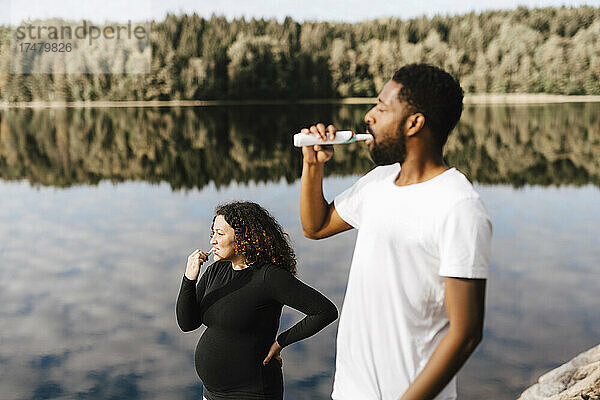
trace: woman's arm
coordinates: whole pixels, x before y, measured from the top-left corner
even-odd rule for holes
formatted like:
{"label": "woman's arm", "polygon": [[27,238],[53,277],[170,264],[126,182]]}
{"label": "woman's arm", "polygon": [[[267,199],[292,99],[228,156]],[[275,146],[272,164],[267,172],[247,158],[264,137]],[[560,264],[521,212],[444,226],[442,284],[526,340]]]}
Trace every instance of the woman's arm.
{"label": "woman's arm", "polygon": [[208,273],[208,268],[198,282],[190,279],[185,274],[182,280],[182,283],[177,300],[176,307],[176,313],[178,325],[182,331],[186,332],[193,331],[202,325],[202,316],[200,308],[200,305],[205,293]]}
{"label": "woman's arm", "polygon": [[307,315],[306,317],[287,330],[281,333],[277,338],[277,342],[282,348],[288,345],[311,336],[317,333],[336,319],[338,315],[337,308],[332,302],[319,292],[313,288],[305,284],[293,276],[289,271],[276,267],[269,267],[265,274],[265,282],[267,287],[274,299],[299,311]]}

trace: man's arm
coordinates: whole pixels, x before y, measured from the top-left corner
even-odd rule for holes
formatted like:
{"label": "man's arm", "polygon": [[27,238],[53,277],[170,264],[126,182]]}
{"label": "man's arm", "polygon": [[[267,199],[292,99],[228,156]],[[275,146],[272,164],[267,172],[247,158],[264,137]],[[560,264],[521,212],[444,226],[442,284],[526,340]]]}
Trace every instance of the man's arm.
{"label": "man's arm", "polygon": [[401,397],[400,400],[425,400],[432,399],[442,391],[459,370],[481,341],[483,329],[485,297],[485,287],[486,281],[482,279],[472,279],[452,278],[446,277],[445,282],[445,305],[450,324],[449,330],[439,343],[431,357],[421,372]]}
{"label": "man's arm", "polygon": [[[329,204],[325,200],[322,189],[324,170],[324,163],[332,157],[334,151],[330,146],[303,146],[303,165],[301,183],[300,208],[300,216],[304,235],[311,239],[322,239],[353,228],[339,216],[333,203]],[[325,130],[324,124],[318,124],[308,129],[303,129],[302,133],[311,134],[325,138],[328,133],[330,138],[335,138],[335,128],[331,125]]]}
{"label": "man's arm", "polygon": [[325,200],[322,189],[323,173],[323,164],[315,165],[304,163],[303,168],[301,184],[300,209],[300,216],[304,234],[307,238],[314,239],[322,239],[350,229],[353,227],[342,219],[337,212],[333,203],[329,204]]}

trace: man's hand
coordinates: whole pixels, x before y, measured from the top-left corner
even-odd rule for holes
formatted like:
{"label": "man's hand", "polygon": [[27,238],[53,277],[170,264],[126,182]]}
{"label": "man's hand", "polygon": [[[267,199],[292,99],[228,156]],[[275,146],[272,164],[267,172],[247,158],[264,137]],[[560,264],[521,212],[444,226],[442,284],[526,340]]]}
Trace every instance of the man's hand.
{"label": "man's hand", "polygon": [[280,353],[282,349],[282,348],[276,340],[272,345],[268,354],[264,360],[262,365],[267,365],[273,357],[277,360],[281,367],[283,366],[283,362]]}
{"label": "man's hand", "polygon": [[445,305],[450,324],[448,331],[437,346],[426,365],[399,400],[427,400],[435,398],[444,388],[456,374],[480,342],[483,330],[486,280],[482,279],[470,279],[445,277]]}
{"label": "man's hand", "polygon": [[[322,239],[353,228],[340,217],[332,204],[328,204],[324,197],[322,189],[324,170],[324,163],[333,156],[333,146],[327,146],[316,145],[302,147],[304,159],[301,184],[300,213],[303,232],[306,237],[313,239]],[[324,124],[319,123],[308,128],[301,129],[301,133],[314,136],[324,140],[330,140],[335,138],[336,129],[332,124],[325,128]]]}
{"label": "man's hand", "polygon": [[[333,146],[313,145],[315,146],[306,146],[302,147],[304,162],[310,164],[321,164],[327,162],[333,156]],[[324,124],[319,123],[308,128],[301,129],[301,133],[315,136],[323,140],[331,140],[335,138],[336,129],[333,125],[329,125],[326,129]]]}

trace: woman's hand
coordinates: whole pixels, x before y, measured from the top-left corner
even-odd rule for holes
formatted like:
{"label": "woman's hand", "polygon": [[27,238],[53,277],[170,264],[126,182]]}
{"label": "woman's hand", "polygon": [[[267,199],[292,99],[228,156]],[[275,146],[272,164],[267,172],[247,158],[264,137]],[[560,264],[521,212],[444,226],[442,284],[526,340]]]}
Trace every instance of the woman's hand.
{"label": "woman's hand", "polygon": [[186,278],[192,280],[196,280],[199,274],[201,265],[208,259],[209,255],[208,253],[200,251],[199,248],[192,253],[188,256],[186,270],[185,274]]}
{"label": "woman's hand", "polygon": [[280,355],[282,348],[276,340],[272,345],[268,354],[264,360],[262,365],[265,365],[274,357],[280,365],[282,368],[283,364],[283,363],[282,359]]}

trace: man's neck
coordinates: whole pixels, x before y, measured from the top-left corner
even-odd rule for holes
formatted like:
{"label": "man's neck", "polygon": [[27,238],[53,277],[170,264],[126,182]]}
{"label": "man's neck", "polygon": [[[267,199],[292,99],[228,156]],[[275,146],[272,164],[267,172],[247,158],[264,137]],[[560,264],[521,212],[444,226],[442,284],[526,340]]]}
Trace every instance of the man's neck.
{"label": "man's neck", "polygon": [[407,158],[401,165],[401,171],[396,178],[395,184],[399,186],[405,186],[425,182],[441,174],[449,169],[449,168],[439,156],[439,159],[426,159],[422,158],[418,159],[411,159]]}

